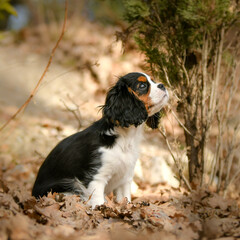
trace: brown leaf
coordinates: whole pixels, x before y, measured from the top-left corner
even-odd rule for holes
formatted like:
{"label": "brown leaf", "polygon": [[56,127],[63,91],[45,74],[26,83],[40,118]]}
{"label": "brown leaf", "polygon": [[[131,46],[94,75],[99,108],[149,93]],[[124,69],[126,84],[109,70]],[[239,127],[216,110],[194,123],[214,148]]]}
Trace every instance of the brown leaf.
{"label": "brown leaf", "polygon": [[232,205],[232,202],[229,201],[225,199],[223,199],[223,197],[216,194],[215,194],[211,197],[207,198],[207,200],[206,200],[208,205],[213,208],[221,208],[219,209],[226,211],[228,207]]}
{"label": "brown leaf", "polygon": [[34,209],[40,214],[44,215],[46,217],[50,218],[56,216],[56,211],[58,211],[60,207],[59,203],[55,203],[49,206],[43,207],[41,207],[37,205],[34,206]]}
{"label": "brown leaf", "polygon": [[53,229],[53,231],[54,235],[58,236],[62,238],[64,237],[65,238],[71,238],[71,234],[72,236],[75,232],[75,231],[73,227],[68,225],[59,225]]}
{"label": "brown leaf", "polygon": [[10,235],[9,238],[13,240],[25,240],[32,239],[29,233],[30,221],[29,223],[28,218],[23,215],[18,214],[13,218],[10,219],[8,227],[9,235]]}
{"label": "brown leaf", "polygon": [[239,221],[238,219],[224,218],[219,218],[213,217],[215,218],[208,219],[204,222],[203,229],[203,231],[206,237],[211,238],[217,238],[219,237],[228,235],[229,233],[239,225]]}
{"label": "brown leaf", "polygon": [[157,207],[151,204],[150,206],[152,207],[148,208],[142,208],[141,211],[141,216],[144,220],[149,222],[155,226],[162,228],[162,227],[167,220],[169,220],[169,217],[162,211],[160,207]]}

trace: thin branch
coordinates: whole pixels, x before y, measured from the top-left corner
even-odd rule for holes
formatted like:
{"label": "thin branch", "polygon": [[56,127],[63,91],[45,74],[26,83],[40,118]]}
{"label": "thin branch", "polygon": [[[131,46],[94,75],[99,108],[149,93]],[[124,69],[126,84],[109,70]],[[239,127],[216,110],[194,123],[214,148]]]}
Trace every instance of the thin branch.
{"label": "thin branch", "polygon": [[235,173],[229,182],[225,190],[224,191],[224,198],[226,196],[228,189],[229,186],[239,177],[240,177],[240,169],[237,169],[239,170],[235,172]]}
{"label": "thin branch", "polygon": [[78,123],[78,128],[77,126],[78,131],[80,129],[82,125],[82,121],[81,114],[79,108],[80,110],[80,106],[76,103],[74,101],[69,95],[67,95],[68,99],[72,102],[73,105],[74,103],[75,107],[74,109],[69,107],[64,101],[63,99],[60,100],[63,104],[65,107],[67,111],[71,112],[74,116]]}
{"label": "thin branch", "polygon": [[162,68],[164,72],[165,78],[170,88],[172,88],[172,86],[169,80],[169,79],[166,69],[163,65],[161,60],[160,59],[162,66]]}
{"label": "thin branch", "polygon": [[195,139],[195,140],[200,141],[199,139],[194,136],[193,135],[187,128],[180,120],[172,109],[169,107],[169,109],[170,109],[172,114],[173,114],[174,117],[182,128],[190,135]]}
{"label": "thin branch", "polygon": [[208,36],[206,32],[204,35],[203,43],[202,56],[202,73],[201,84],[201,88],[200,99],[201,97],[200,104],[201,113],[200,117],[201,135],[201,141],[200,145],[201,151],[201,162],[202,168],[201,185],[201,187],[204,181],[204,177],[205,159],[205,145],[207,140],[208,134],[208,132],[206,128],[206,114],[207,116],[206,109],[206,105],[207,85],[207,61],[209,49],[208,42],[209,44]]}
{"label": "thin branch", "polygon": [[4,124],[0,127],[0,131],[2,131],[11,121],[15,119],[20,112],[24,111],[24,110],[28,105],[35,95],[38,89],[46,74],[52,62],[52,60],[55,54],[56,49],[58,48],[59,44],[62,39],[65,32],[67,19],[68,4],[68,0],[65,0],[65,11],[64,20],[61,33],[58,40],[55,45],[51,52],[48,62],[42,75],[37,83],[37,84],[33,90],[28,98],[16,112],[14,115],[12,115],[10,119]]}
{"label": "thin branch", "polygon": [[170,153],[174,161],[179,173],[179,176],[183,181],[189,190],[190,191],[192,191],[192,189],[188,181],[185,177],[183,173],[182,174],[182,170],[181,167],[180,167],[178,162],[174,155],[169,142],[167,137],[164,131],[163,132],[160,128],[158,129],[161,134],[164,138],[165,140]]}
{"label": "thin branch", "polygon": [[233,162],[233,160],[236,150],[237,152],[240,145],[235,143],[239,140],[238,139],[237,137],[240,129],[240,123],[238,123],[234,130],[234,134],[231,138],[231,141],[229,145],[230,145],[228,150],[228,154],[225,159],[225,163],[226,165],[227,171],[225,179],[224,190],[229,186],[230,176],[230,172],[232,168]]}
{"label": "thin branch", "polygon": [[186,78],[187,84],[188,87],[190,82],[190,81],[188,73],[186,69],[182,60],[178,57],[177,58],[177,59],[181,67]]}
{"label": "thin branch", "polygon": [[224,37],[225,29],[224,26],[221,30],[221,32],[219,38],[220,38],[219,42],[218,51],[216,57],[216,72],[214,78],[212,82],[210,100],[209,98],[210,103],[209,104],[209,108],[207,120],[206,127],[208,129],[211,122],[213,118],[213,115],[216,109],[216,103],[218,95],[217,87],[219,86],[220,77],[221,63],[222,59],[223,49]]}

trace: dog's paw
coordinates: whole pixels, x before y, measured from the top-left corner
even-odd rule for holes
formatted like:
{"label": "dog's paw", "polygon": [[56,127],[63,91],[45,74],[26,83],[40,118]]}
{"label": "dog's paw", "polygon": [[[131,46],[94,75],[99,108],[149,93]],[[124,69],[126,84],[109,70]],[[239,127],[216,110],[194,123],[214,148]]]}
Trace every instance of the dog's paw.
{"label": "dog's paw", "polygon": [[93,207],[91,208],[94,209],[98,206],[103,205],[105,203],[104,199],[96,198],[94,199],[90,199],[89,203],[88,204]]}

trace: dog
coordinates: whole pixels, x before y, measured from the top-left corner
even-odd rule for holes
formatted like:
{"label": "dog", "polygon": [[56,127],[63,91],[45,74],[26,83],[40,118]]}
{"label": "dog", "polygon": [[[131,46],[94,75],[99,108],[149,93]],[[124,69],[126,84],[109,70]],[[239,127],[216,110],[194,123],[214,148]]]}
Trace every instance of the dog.
{"label": "dog", "polygon": [[121,201],[124,197],[131,201],[131,185],[134,173],[134,169],[139,153],[139,147],[142,137],[144,122],[152,129],[158,128],[161,108],[167,104],[169,97],[168,92],[162,83],[156,83],[147,74],[139,72],[133,72],[119,78],[116,84],[108,91],[105,102],[101,109],[102,111],[102,118],[94,123],[89,127],[62,140],[50,153],[45,160],[40,168],[32,191],[32,195],[38,198],[48,194],[48,192],[57,192],[67,194],[79,194],[83,200],[87,201],[93,208],[97,205],[104,204],[106,194],[113,192],[117,201]]}

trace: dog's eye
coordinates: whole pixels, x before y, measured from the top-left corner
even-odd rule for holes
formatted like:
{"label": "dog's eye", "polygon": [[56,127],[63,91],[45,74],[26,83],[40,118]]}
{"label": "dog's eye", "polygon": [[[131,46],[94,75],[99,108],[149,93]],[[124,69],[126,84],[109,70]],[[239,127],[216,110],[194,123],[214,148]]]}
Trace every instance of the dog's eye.
{"label": "dog's eye", "polygon": [[141,90],[145,90],[147,88],[147,84],[145,83],[141,83],[139,86],[140,91]]}

